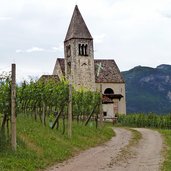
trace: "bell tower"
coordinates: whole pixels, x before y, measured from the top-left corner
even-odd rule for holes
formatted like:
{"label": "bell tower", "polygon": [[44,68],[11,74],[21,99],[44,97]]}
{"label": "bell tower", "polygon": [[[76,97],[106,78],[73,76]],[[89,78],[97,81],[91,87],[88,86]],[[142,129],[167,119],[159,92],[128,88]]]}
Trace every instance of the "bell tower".
{"label": "bell tower", "polygon": [[64,46],[65,66],[65,74],[66,78],[70,80],[77,88],[82,87],[84,87],[91,90],[95,90],[95,84],[94,63],[94,58],[93,43],[93,39],[88,29],[80,12],[77,5],[76,5],[73,13],[67,33],[64,42]]}

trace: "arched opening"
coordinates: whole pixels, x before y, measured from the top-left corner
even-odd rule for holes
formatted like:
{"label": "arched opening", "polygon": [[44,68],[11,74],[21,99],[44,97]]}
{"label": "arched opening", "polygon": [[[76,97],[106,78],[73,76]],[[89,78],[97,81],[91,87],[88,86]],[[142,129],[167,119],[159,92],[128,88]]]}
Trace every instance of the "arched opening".
{"label": "arched opening", "polygon": [[67,57],[70,57],[71,55],[71,48],[69,44],[67,47],[66,45],[66,51]]}
{"label": "arched opening", "polygon": [[87,44],[79,44],[78,51],[79,49],[79,55],[82,56],[88,56],[87,50],[88,46]]}
{"label": "arched opening", "polygon": [[105,88],[104,94],[109,95],[114,94],[114,92],[111,88],[107,88],[106,90]]}

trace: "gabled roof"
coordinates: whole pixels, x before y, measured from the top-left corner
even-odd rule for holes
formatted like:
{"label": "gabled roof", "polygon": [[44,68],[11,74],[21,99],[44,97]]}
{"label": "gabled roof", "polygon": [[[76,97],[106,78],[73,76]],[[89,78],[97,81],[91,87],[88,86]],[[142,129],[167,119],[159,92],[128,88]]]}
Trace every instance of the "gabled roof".
{"label": "gabled roof", "polygon": [[67,41],[74,38],[87,39],[92,39],[92,37],[89,31],[81,14],[79,10],[77,5],[76,5],[71,19],[70,23],[65,39],[65,41]]}
{"label": "gabled roof", "polygon": [[[124,80],[122,75],[119,70],[119,69],[116,64],[114,60],[108,60],[110,59],[104,60],[95,59],[94,61],[95,75],[95,82],[98,83],[124,83]],[[65,75],[65,67],[64,58],[58,58],[57,60],[59,63],[63,74]]]}
{"label": "gabled roof", "polygon": [[57,82],[61,81],[60,80],[58,76],[59,75],[42,75],[39,80],[40,81],[44,81],[45,83],[49,81],[49,80],[53,80]]}
{"label": "gabled roof", "polygon": [[112,99],[111,99],[107,96],[103,95],[102,99],[102,103],[105,104],[114,103]]}
{"label": "gabled roof", "polygon": [[124,83],[124,80],[122,75],[114,60],[108,60],[110,59],[104,60],[96,59],[94,60],[95,70],[95,82],[98,83]]}
{"label": "gabled roof", "polygon": [[65,62],[63,58],[57,58],[57,62],[58,61],[62,71],[63,75],[65,75]]}

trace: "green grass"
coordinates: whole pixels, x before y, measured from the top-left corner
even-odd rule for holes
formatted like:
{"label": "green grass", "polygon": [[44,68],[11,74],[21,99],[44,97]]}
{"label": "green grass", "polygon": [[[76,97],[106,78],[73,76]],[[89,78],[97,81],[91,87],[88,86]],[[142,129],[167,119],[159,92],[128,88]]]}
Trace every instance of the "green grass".
{"label": "green grass", "polygon": [[137,145],[142,137],[142,134],[138,131],[134,129],[128,128],[128,130],[130,130],[132,134],[132,137],[129,143],[129,147],[130,145],[131,147]]}
{"label": "green grass", "polygon": [[130,131],[132,135],[130,140],[128,144],[129,145],[127,145],[122,149],[120,154],[125,157],[127,156],[127,158],[132,155],[131,152],[131,148],[137,145],[140,140],[141,140],[142,136],[142,134],[138,131],[130,128],[126,128],[126,127],[124,128]]}
{"label": "green grass", "polygon": [[164,149],[164,155],[165,159],[162,167],[162,171],[170,171],[171,169],[171,130],[159,130],[159,132],[163,135],[165,142],[166,147]]}
{"label": "green grass", "polygon": [[87,127],[80,123],[81,124],[73,123],[73,135],[72,139],[68,139],[66,134],[62,135],[62,130],[57,131],[56,129],[52,130],[47,126],[43,127],[41,123],[37,121],[37,122],[33,121],[32,119],[25,116],[20,115],[17,119],[17,150],[14,154],[9,148],[1,150],[0,155],[0,170],[6,171],[8,170],[17,171],[24,170],[33,171],[33,170],[46,168],[46,167],[55,163],[60,162],[67,159],[77,153],[88,148],[95,146],[104,142],[110,139],[114,134],[112,130],[108,125],[101,129],[96,129],[94,125],[92,126],[88,125]]}

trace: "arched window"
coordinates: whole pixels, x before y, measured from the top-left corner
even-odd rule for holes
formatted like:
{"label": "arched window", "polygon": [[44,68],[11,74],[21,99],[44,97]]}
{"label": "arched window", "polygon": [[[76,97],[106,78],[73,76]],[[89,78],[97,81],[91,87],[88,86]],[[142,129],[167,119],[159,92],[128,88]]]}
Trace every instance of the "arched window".
{"label": "arched window", "polygon": [[69,44],[67,47],[66,45],[66,51],[67,57],[70,57],[71,55],[71,48]]}
{"label": "arched window", "polygon": [[87,43],[84,47],[84,51],[85,51],[84,55],[87,56],[88,56],[87,51]]}
{"label": "arched window", "polygon": [[82,51],[81,55],[84,56],[84,44],[82,44],[81,47],[81,53]]}
{"label": "arched window", "polygon": [[87,49],[87,44],[79,44],[78,48],[79,52],[78,52],[80,56],[88,56]]}
{"label": "arched window", "polygon": [[107,88],[106,90],[105,88],[104,94],[114,94],[114,92],[111,88]]}

